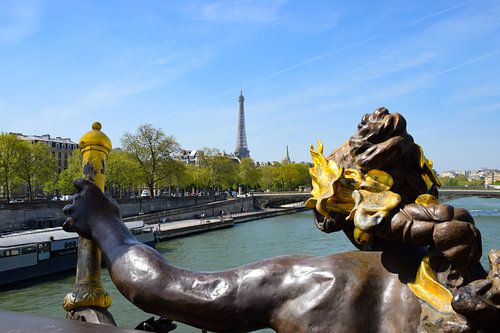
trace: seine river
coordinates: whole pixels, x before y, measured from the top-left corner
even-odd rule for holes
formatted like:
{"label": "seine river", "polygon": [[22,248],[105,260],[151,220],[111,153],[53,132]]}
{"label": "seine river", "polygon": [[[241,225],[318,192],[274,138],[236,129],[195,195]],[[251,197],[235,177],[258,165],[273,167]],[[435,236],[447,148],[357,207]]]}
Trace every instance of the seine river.
{"label": "seine river", "polygon": [[[324,255],[332,253],[353,250],[354,248],[347,240],[342,233],[324,234],[314,227],[311,211],[244,223],[231,228],[173,240],[158,244],[157,248],[173,265],[187,269],[207,271],[220,270],[238,266],[268,257],[290,254],[301,254]],[[42,282],[32,286],[24,286],[17,289],[0,292],[0,309],[63,318],[65,314],[61,304],[65,294],[70,290],[75,277],[66,275],[52,278],[47,282]],[[463,198],[448,202],[454,206],[468,208],[474,216],[483,238],[483,253],[482,262],[487,268],[487,251],[491,248],[500,248],[500,199]],[[107,270],[103,270],[103,283],[114,299],[110,310],[120,327],[131,328],[151,316],[134,307],[119,293],[110,280]],[[174,332],[184,333],[201,332],[197,329],[180,324]],[[264,330],[260,332],[273,332],[270,330]]]}

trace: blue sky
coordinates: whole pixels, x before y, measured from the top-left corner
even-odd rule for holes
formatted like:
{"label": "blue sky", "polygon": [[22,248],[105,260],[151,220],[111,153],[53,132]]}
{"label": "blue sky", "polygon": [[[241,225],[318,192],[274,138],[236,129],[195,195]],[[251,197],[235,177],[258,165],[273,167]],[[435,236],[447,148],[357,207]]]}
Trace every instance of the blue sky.
{"label": "blue sky", "polygon": [[76,142],[97,119],[117,147],[124,132],[134,132],[140,124],[150,123],[171,135],[186,149],[214,147],[230,152],[235,148],[239,89],[242,85],[245,97],[247,136],[251,156],[257,161],[282,160],[287,144],[293,161],[310,161],[308,145],[322,139],[326,151],[330,151],[352,135],[362,115],[382,105],[406,117],[410,132],[439,170],[453,169],[500,168],[500,1],[250,1],[58,1],[0,0],[0,131],[70,137]]}

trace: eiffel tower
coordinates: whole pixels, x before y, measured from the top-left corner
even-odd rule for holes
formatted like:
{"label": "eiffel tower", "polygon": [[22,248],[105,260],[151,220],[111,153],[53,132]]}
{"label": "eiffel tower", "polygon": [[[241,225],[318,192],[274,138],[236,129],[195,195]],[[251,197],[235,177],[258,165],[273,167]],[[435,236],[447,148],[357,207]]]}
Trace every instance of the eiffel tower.
{"label": "eiffel tower", "polygon": [[244,97],[240,91],[239,102],[238,121],[237,136],[237,140],[234,155],[241,159],[246,157],[250,157],[250,152],[248,149],[247,143],[245,126],[244,107]]}

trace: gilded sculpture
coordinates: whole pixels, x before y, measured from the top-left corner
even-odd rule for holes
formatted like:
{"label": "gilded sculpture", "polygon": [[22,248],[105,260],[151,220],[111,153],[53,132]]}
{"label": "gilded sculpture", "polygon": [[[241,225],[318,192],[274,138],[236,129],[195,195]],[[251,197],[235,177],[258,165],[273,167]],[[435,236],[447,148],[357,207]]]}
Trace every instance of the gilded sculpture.
{"label": "gilded sculpture", "polygon": [[221,272],[195,272],[173,267],[156,251],[135,240],[121,220],[118,206],[88,180],[76,180],[75,185],[78,192],[72,204],[65,207],[66,220],[64,228],[96,243],[101,250],[114,284],[130,301],[145,311],[211,331],[222,332],[246,332],[267,327],[282,332],[496,332],[500,324],[500,250],[489,251],[490,270],[487,274],[479,262],[481,255],[481,237],[472,217],[466,210],[439,203],[437,188],[440,184],[433,172],[432,163],[407,132],[405,118],[381,108],[363,117],[354,136],[326,158],[323,154],[323,146],[320,142],[317,149],[311,146],[313,191],[306,205],[313,210],[316,225],[324,232],[342,231],[362,251],[334,254],[322,257],[296,255],[273,258]]}

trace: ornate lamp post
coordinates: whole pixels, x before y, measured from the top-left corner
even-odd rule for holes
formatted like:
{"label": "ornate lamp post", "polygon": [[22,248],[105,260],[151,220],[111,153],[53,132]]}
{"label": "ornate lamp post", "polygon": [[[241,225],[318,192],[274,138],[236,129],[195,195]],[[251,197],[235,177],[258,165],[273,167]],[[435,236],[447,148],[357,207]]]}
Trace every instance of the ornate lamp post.
{"label": "ornate lamp post", "polygon": [[[104,290],[100,277],[101,271],[101,252],[97,246],[93,241],[80,237],[78,249],[78,258],[76,274],[76,282],[71,292],[66,295],[64,299],[64,309],[68,311],[67,319],[74,319],[81,320],[85,317],[84,321],[117,326],[113,318],[107,309],[111,304],[112,300],[108,292]],[[111,140],[101,131],[102,125],[98,122],[92,123],[92,130],[84,135],[80,140],[80,150],[82,154],[83,162],[82,175],[84,179],[94,182],[104,192],[106,172],[106,159],[112,147]]]}

